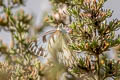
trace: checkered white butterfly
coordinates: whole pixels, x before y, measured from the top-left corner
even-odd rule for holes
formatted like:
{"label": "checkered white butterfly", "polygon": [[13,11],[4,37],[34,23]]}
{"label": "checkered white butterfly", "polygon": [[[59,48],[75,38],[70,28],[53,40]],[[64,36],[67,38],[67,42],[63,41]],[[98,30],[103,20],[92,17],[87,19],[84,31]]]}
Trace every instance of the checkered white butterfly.
{"label": "checkered white butterfly", "polygon": [[[70,39],[69,35],[66,30],[61,27],[59,27],[55,30],[52,30],[47,32],[46,34],[42,36],[42,39],[43,43],[46,42],[46,44],[42,46],[40,45],[41,41],[42,40],[39,40],[35,42],[31,43],[30,48],[29,46],[29,50],[30,50],[35,53],[35,54],[40,56],[47,57],[49,54],[50,53],[52,61],[53,61],[64,64],[65,66],[70,67],[71,67],[76,64],[76,62],[73,54],[71,50],[69,49],[68,44],[71,43],[71,39]],[[47,41],[46,36],[49,34],[51,34],[48,39]]]}

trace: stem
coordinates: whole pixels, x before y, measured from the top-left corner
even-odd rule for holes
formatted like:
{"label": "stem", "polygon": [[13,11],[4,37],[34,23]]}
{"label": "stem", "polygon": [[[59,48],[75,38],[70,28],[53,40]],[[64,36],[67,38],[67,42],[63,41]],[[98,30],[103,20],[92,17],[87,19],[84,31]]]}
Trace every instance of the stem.
{"label": "stem", "polygon": [[100,80],[100,65],[99,61],[100,63],[99,55],[95,56],[97,57],[97,68],[98,66],[97,72],[98,76],[98,80]]}

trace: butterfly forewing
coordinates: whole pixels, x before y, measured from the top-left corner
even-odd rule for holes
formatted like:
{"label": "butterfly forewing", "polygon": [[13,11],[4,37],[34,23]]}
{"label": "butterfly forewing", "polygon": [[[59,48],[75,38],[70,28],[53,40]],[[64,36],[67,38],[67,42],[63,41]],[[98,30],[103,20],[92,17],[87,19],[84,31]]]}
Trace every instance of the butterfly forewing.
{"label": "butterfly forewing", "polygon": [[50,38],[48,42],[48,50],[52,55],[55,59],[56,60],[58,60],[58,62],[64,64],[65,66],[69,66],[72,67],[73,65],[74,63],[75,65],[75,59],[73,55],[72,50],[71,52],[68,46],[68,43],[71,41],[69,35],[66,33],[60,30],[56,30],[56,31]]}

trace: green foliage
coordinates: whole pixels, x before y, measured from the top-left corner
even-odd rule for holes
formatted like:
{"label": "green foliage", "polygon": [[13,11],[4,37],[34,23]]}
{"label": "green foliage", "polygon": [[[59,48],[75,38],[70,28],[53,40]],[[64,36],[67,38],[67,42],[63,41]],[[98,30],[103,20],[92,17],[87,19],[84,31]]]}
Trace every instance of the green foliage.
{"label": "green foliage", "polygon": [[[72,29],[72,33],[70,35],[73,42],[73,43],[70,44],[70,48],[75,51],[85,51],[90,57],[94,56],[96,59],[94,67],[95,71],[95,72],[90,69],[89,69],[90,70],[85,72],[87,72],[91,71],[92,73],[97,75],[98,79],[97,77],[97,80],[101,80],[105,79],[109,76],[110,77],[114,76],[116,79],[120,76],[119,71],[119,69],[117,73],[115,70],[115,64],[118,64],[119,61],[114,62],[114,60],[109,63],[109,58],[107,63],[100,64],[101,59],[102,61],[101,57],[104,57],[104,53],[110,49],[108,48],[114,47],[120,44],[119,37],[120,39],[119,35],[118,37],[115,37],[115,31],[118,31],[120,28],[119,21],[120,23],[120,21],[116,19],[109,22],[108,23],[107,18],[109,18],[113,15],[111,14],[114,12],[109,9],[107,10],[103,9],[103,4],[108,0],[67,0],[63,2],[56,2],[56,0],[53,0],[52,2],[55,7],[57,6],[58,7],[62,5],[63,6],[67,6],[67,11],[64,11],[63,9],[63,13],[59,12],[60,8],[57,8],[57,10],[55,10],[55,13],[59,13],[60,18],[64,13],[65,15],[65,17],[71,17],[69,18],[69,22],[67,25],[65,22],[66,18],[64,18],[63,22],[61,22],[57,23],[57,25],[61,24],[62,23],[63,25],[68,27]],[[91,63],[91,58],[89,58],[89,63],[86,65],[81,66],[87,68],[92,67],[92,64],[95,62]],[[79,69],[81,69],[81,67],[77,68],[75,68],[75,73],[80,72]],[[110,70],[111,72],[113,68],[113,72],[116,72],[114,73],[109,73]],[[83,63],[83,60],[82,62],[80,57],[80,64]],[[101,75],[101,70],[105,72]],[[84,61],[85,62],[86,62],[86,58]],[[89,66],[89,67],[87,66],[88,64]],[[105,66],[100,66],[103,65]],[[96,76],[94,76],[95,77],[96,79]],[[63,8],[62,6],[61,8]],[[55,20],[57,20],[56,18]],[[116,65],[118,66],[120,65]],[[78,71],[76,70],[78,69]],[[79,74],[80,76],[80,73]]]}
{"label": "green foliage", "polygon": [[[28,38],[30,27],[31,25],[32,27],[31,21],[32,23],[32,17],[31,15],[26,13],[21,9],[19,11],[19,9],[15,12],[13,12],[11,11],[18,7],[24,4],[23,0],[9,0],[7,1],[9,6],[7,6],[3,0],[1,3],[1,8],[3,8],[2,12],[1,10],[0,23],[1,29],[5,29],[4,30],[11,33],[11,36],[12,40],[9,47],[5,45],[1,40],[0,45],[0,50],[1,54],[6,56],[6,59],[4,63],[1,63],[0,72],[0,78],[6,80],[10,79],[11,80],[33,80],[40,79],[42,75],[41,70],[42,70],[40,61],[34,56],[28,53],[31,53],[29,52],[28,52],[29,40],[29,36]],[[3,77],[6,76],[8,77]],[[3,13],[3,17],[2,15]]]}
{"label": "green foliage", "polygon": [[[49,23],[46,23],[53,26],[58,26],[62,24],[64,28],[68,27],[67,28],[71,29],[71,31],[69,31],[69,35],[72,42],[67,45],[70,49],[74,56],[74,52],[79,53],[79,55],[84,55],[78,58],[76,57],[76,62],[77,64],[71,68],[65,66],[58,63],[48,63],[44,65],[40,62],[38,57],[28,50],[30,43],[32,40],[32,36],[30,36],[29,37],[32,24],[32,16],[21,9],[20,11],[19,9],[15,12],[11,12],[16,8],[22,6],[26,5],[25,4],[24,0],[8,0],[6,5],[4,1],[0,0],[0,8],[2,9],[0,19],[0,28],[11,33],[12,37],[11,35],[12,41],[10,47],[6,46],[1,40],[0,43],[0,51],[1,55],[5,55],[5,62],[1,62],[0,65],[0,78],[2,78],[6,80],[10,79],[11,80],[49,80],[54,80],[59,79],[64,72],[68,72],[74,79],[71,79],[74,80],[78,79],[83,80],[105,80],[109,77],[111,77],[117,80],[119,80],[120,78],[120,62],[119,60],[109,59],[105,56],[105,53],[111,48],[119,45],[120,43],[120,36],[115,37],[115,31],[118,31],[120,28],[120,22],[117,18],[109,22],[108,23],[107,18],[111,18],[113,11],[103,9],[103,4],[108,0],[50,0],[53,5],[53,14],[44,20]],[[43,38],[43,42],[46,42],[46,34]],[[65,79],[72,80],[68,77],[64,76],[66,77]],[[7,76],[6,78],[4,77]]]}

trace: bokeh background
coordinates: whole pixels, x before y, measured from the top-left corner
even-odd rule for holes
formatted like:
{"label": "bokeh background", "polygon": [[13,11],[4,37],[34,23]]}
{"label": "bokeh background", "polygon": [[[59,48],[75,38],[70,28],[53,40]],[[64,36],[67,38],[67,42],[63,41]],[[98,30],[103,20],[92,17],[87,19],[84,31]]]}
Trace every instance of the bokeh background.
{"label": "bokeh background", "polygon": [[[27,0],[25,7],[20,7],[22,8],[27,12],[33,15],[34,17],[34,21],[33,22],[34,24],[32,25],[37,26],[42,24],[42,19],[45,14],[46,13],[50,13],[51,11],[52,6],[49,1],[50,0]],[[110,9],[114,11],[113,14],[113,16],[107,20],[109,21],[116,18],[119,19],[120,19],[120,0],[109,0],[104,4],[103,8],[104,6],[104,9]],[[2,30],[0,32],[0,39],[2,39],[4,43],[6,43],[9,47],[10,40],[11,42],[11,37],[10,33],[6,32]],[[115,50],[111,49],[110,53],[113,53],[114,51]],[[117,32],[116,33],[116,34],[120,34],[120,31],[119,31]],[[112,57],[115,55],[111,55]]]}

